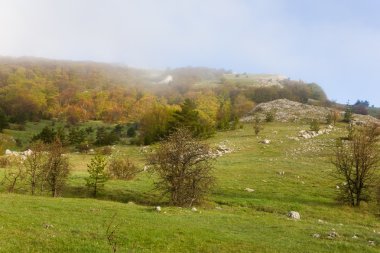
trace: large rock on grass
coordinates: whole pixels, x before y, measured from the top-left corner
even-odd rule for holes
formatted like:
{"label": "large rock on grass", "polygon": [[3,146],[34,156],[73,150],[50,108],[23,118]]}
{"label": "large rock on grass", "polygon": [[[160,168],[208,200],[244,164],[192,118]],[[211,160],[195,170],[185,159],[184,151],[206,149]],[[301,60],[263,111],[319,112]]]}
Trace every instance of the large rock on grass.
{"label": "large rock on grass", "polygon": [[294,211],[290,211],[288,214],[288,217],[295,220],[300,220],[300,216],[299,212]]}

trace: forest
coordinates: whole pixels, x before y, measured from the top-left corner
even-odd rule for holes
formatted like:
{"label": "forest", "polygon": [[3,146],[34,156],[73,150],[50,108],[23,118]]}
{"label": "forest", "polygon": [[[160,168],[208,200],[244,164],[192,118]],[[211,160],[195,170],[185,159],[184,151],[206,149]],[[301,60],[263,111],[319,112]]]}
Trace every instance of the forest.
{"label": "forest", "polygon": [[[263,87],[247,82],[228,82],[223,76],[231,71],[206,68],[196,68],[190,67],[175,69],[169,69],[161,71],[136,69],[125,66],[88,62],[57,61],[32,58],[0,58],[0,129],[5,128],[10,122],[13,127],[20,128],[26,121],[38,121],[45,119],[66,122],[69,127],[91,120],[99,120],[107,123],[118,124],[128,124],[134,127],[139,136],[138,142],[148,144],[166,136],[174,127],[192,125],[195,135],[207,137],[217,130],[224,130],[235,128],[238,118],[246,114],[258,103],[284,98],[305,103],[311,100],[322,104],[328,102],[326,95],[316,83],[305,83],[301,81],[283,80],[281,86],[271,86]],[[167,76],[172,76],[171,82],[159,82]]]}

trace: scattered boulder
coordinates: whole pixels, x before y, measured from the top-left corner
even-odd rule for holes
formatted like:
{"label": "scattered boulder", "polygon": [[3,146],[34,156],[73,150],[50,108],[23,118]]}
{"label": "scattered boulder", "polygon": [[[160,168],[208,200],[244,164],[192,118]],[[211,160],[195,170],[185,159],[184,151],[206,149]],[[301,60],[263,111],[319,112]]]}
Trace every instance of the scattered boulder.
{"label": "scattered boulder", "polygon": [[49,229],[55,227],[51,224],[49,224],[45,223],[44,225],[43,223],[43,227],[46,229]]}
{"label": "scattered boulder", "polygon": [[314,235],[313,233],[313,238],[320,238],[320,234],[316,233]]}
{"label": "scattered boulder", "polygon": [[333,231],[329,233],[327,237],[329,239],[334,239],[340,236],[339,235],[337,232]]}
{"label": "scattered boulder", "polygon": [[270,140],[266,139],[265,139],[260,142],[263,144],[269,144],[272,142]]}
{"label": "scattered boulder", "polygon": [[162,212],[160,211],[162,210],[160,206],[156,206],[155,210],[158,212]]}
{"label": "scattered boulder", "polygon": [[245,191],[250,192],[254,192],[256,190],[249,188],[245,188]]}
{"label": "scattered boulder", "polygon": [[353,235],[352,238],[353,239],[358,239],[358,236],[357,235]]}
{"label": "scattered boulder", "polygon": [[191,211],[196,212],[198,211],[196,207],[192,207]]}
{"label": "scattered boulder", "polygon": [[294,211],[290,211],[288,214],[288,217],[295,220],[300,220],[300,216],[299,212]]}

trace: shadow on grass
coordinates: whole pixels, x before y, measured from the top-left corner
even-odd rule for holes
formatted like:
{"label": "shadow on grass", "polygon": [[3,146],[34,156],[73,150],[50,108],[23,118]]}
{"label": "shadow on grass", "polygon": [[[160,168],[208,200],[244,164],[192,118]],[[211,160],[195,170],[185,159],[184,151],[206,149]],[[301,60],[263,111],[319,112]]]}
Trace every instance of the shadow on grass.
{"label": "shadow on grass", "polygon": [[[141,192],[133,191],[126,189],[103,189],[98,192],[96,199],[112,201],[124,203],[133,202],[137,204],[144,205],[165,205],[166,203],[165,201],[159,193],[153,190],[146,192]],[[64,197],[75,198],[93,198],[92,194],[87,187],[77,186],[66,186],[63,195]]]}

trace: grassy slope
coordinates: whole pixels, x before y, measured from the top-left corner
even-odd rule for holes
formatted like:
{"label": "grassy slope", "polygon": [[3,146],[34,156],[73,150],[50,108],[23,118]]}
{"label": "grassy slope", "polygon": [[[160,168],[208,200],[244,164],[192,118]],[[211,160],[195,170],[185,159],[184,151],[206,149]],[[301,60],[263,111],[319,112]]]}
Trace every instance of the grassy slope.
{"label": "grassy slope", "polygon": [[[340,206],[335,203],[334,198],[337,192],[334,181],[330,175],[333,169],[327,158],[329,148],[333,143],[332,137],[342,135],[342,131],[336,131],[331,135],[321,136],[311,140],[292,141],[287,136],[296,136],[298,131],[309,127],[295,124],[282,124],[272,123],[267,125],[257,140],[248,124],[245,129],[232,132],[219,133],[209,141],[216,144],[227,140],[227,146],[235,147],[235,152],[217,160],[215,173],[218,179],[218,184],[204,207],[198,208],[200,212],[192,212],[187,208],[165,207],[165,199],[160,200],[159,194],[153,190],[154,177],[145,172],[130,182],[110,181],[100,196],[101,199],[112,199],[116,202],[88,199],[84,185],[84,178],[86,174],[86,164],[92,156],[71,154],[73,169],[69,184],[64,194],[67,198],[56,199],[12,194],[1,194],[0,217],[0,252],[106,252],[110,250],[105,235],[106,225],[116,212],[115,222],[119,224],[119,251],[125,252],[129,249],[140,252],[380,252],[380,221],[373,215],[376,207],[365,205],[360,210]],[[119,152],[125,152],[142,166],[144,156],[134,147],[118,147]],[[290,220],[285,216],[289,210],[300,211],[301,221]],[[327,238],[327,234],[334,230],[341,236],[332,240]],[[273,140],[270,145],[259,144],[259,140],[266,138]],[[153,211],[153,206],[158,204],[164,207],[161,213]],[[244,192],[245,187],[256,189],[253,193]],[[319,233],[322,238],[312,238],[313,233]],[[368,240],[375,241],[376,246],[370,246]],[[54,226],[47,229],[43,224],[50,224]],[[279,176],[278,171],[285,171],[285,175]],[[353,239],[352,235],[357,235],[359,239]]]}

